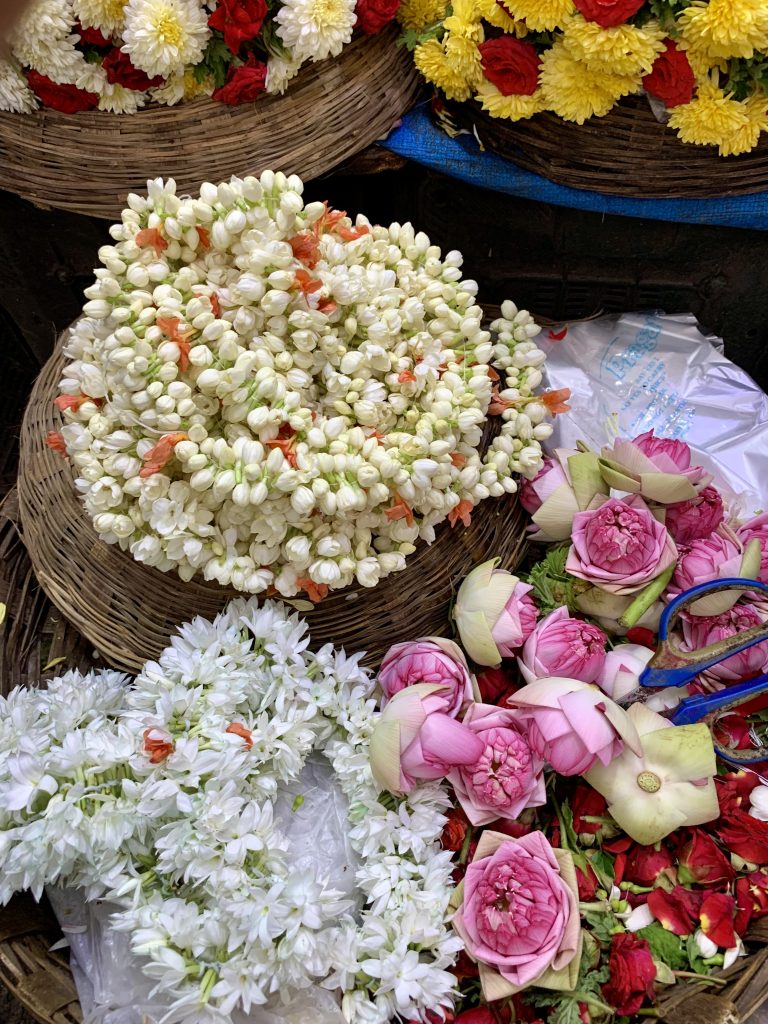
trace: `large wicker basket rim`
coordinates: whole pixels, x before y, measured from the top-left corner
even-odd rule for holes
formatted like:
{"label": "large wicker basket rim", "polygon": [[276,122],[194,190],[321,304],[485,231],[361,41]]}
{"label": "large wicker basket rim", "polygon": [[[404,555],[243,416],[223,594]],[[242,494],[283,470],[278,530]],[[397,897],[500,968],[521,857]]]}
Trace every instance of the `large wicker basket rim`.
{"label": "large wicker basket rim", "polygon": [[[53,403],[64,362],[62,339],[35,384],[22,426],[18,490],[23,536],[39,583],[56,606],[92,642],[102,657],[118,667],[135,672],[147,658],[157,656],[177,625],[196,616],[214,617],[230,599],[244,594],[196,579],[184,584],[175,573],[164,573],[136,562],[129,553],[100,541],[75,492],[73,468],[43,443],[49,431],[61,429],[60,416]],[[521,559],[525,543],[524,515],[514,495],[482,502],[469,527],[450,528],[447,522],[438,527],[438,541],[430,546],[421,542],[403,570],[371,588],[353,586],[329,594],[315,610],[305,613],[314,643],[334,642],[352,651],[367,651],[367,664],[376,665],[395,636],[422,635],[447,631],[449,603],[457,585],[473,565],[492,555],[500,556],[504,565],[513,569]]]}
{"label": "large wicker basket rim", "polygon": [[0,113],[0,176],[3,188],[41,205],[119,221],[127,193],[144,191],[148,178],[175,177],[180,192],[195,192],[203,180],[220,181],[270,168],[300,175],[304,180],[319,177],[388,133],[400,115],[411,105],[420,88],[419,76],[407,51],[396,46],[397,30],[392,25],[376,36],[357,36],[337,57],[305,66],[283,96],[261,96],[257,102],[233,107],[201,97],[172,107],[152,105],[128,116],[95,111],[69,115],[46,108],[31,114]]}
{"label": "large wicker basket rim", "polygon": [[710,198],[768,191],[768,137],[763,136],[757,147],[747,154],[720,158],[715,147],[681,143],[674,131],[657,120],[644,97],[628,97],[619,102],[606,116],[590,118],[581,126],[547,112],[516,122],[492,117],[475,102],[447,104],[448,115],[457,125],[471,129],[486,148],[525,169],[572,188],[640,199],[679,198]]}

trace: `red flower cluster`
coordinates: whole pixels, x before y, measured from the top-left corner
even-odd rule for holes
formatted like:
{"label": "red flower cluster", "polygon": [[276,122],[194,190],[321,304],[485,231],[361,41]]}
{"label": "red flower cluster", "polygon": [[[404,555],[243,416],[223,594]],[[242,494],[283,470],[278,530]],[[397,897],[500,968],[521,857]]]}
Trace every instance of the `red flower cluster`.
{"label": "red flower cluster", "polygon": [[113,47],[105,57],[102,65],[106,73],[107,81],[111,84],[119,84],[125,88],[140,91],[159,86],[165,82],[163,76],[150,77],[143,71],[134,67],[129,56],[117,47]]}
{"label": "red flower cluster", "polygon": [[609,961],[610,979],[603,987],[603,994],[610,1005],[614,1007],[618,1015],[630,1015],[636,1013],[646,999],[652,999],[654,995],[653,983],[656,976],[656,968],[647,941],[629,933],[625,933],[612,936]]}
{"label": "red flower cluster", "polygon": [[400,0],[357,0],[356,8],[357,20],[357,26],[368,35],[374,35],[378,33],[396,17],[400,4]]}
{"label": "red flower cluster", "polygon": [[209,17],[208,22],[209,28],[222,32],[225,44],[232,53],[237,55],[243,44],[255,39],[260,32],[268,10],[265,0],[219,0],[216,10]]}
{"label": "red flower cluster", "polygon": [[237,105],[242,103],[255,101],[264,90],[266,82],[267,65],[250,55],[246,64],[236,68],[232,66],[228,71],[225,85],[215,90],[212,95],[212,99],[231,105]]}
{"label": "red flower cluster", "polygon": [[575,6],[587,21],[595,22],[603,28],[615,27],[624,23],[642,8],[646,0],[574,0]]}
{"label": "red flower cluster", "polygon": [[650,73],[643,78],[643,85],[647,92],[662,101],[669,108],[688,103],[692,100],[695,89],[695,81],[694,74],[686,53],[678,48],[674,41],[666,40],[666,48],[657,58]]}
{"label": "red flower cluster", "polygon": [[487,40],[479,46],[484,76],[505,96],[514,95],[531,95],[537,90],[541,60],[534,46],[508,35],[504,35]]}

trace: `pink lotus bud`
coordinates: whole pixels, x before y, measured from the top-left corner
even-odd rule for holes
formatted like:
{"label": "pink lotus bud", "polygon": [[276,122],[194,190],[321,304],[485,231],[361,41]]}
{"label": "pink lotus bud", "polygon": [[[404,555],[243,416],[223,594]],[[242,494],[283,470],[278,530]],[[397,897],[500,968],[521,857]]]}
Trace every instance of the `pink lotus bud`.
{"label": "pink lotus bud", "polygon": [[655,461],[666,472],[677,470],[683,472],[691,468],[691,449],[686,443],[679,440],[655,437],[654,430],[650,430],[634,438],[631,442],[650,459]]}
{"label": "pink lotus bud", "polygon": [[534,629],[538,611],[533,601],[528,595],[532,588],[507,571],[494,568],[499,559],[492,559],[478,566],[467,575],[459,588],[453,612],[462,644],[472,659],[480,665],[498,665],[504,657],[510,656],[520,648]]}
{"label": "pink lotus bud", "polygon": [[607,497],[607,491],[600,473],[598,459],[594,453],[556,449],[553,458],[545,458],[543,467],[533,480],[523,480],[520,493],[520,502],[533,519],[530,535],[533,540],[545,542],[563,541],[570,538],[573,519],[576,514],[604,501]]}
{"label": "pink lotus bud", "polygon": [[744,524],[738,529],[737,534],[740,539],[745,545],[752,540],[758,540],[761,550],[761,563],[758,578],[761,582],[768,583],[768,511]]}
{"label": "pink lotus bud", "polygon": [[563,607],[555,610],[538,623],[518,656],[518,665],[527,683],[557,675],[593,683],[603,668],[607,638],[601,629],[580,619],[571,618],[567,608]]}
{"label": "pink lotus bud", "polygon": [[[709,537],[720,525],[724,520],[724,510],[723,499],[715,487],[707,486],[695,498],[667,506],[665,520],[666,527],[678,545],[687,545],[696,540]],[[765,538],[768,544],[768,531]]]}
{"label": "pink lotus bud", "polygon": [[443,712],[445,702],[439,691],[443,687],[416,683],[400,691],[390,700],[377,720],[370,741],[370,758],[373,775],[380,786],[394,793],[409,793],[419,780],[433,780],[443,778],[455,765],[469,765],[477,761],[483,751],[483,743],[464,725]]}
{"label": "pink lotus bud", "polygon": [[[745,631],[767,620],[754,604],[738,603],[727,611],[715,617],[682,614],[682,627],[684,642],[683,648],[692,651]],[[703,673],[704,678],[711,681],[735,682],[749,679],[768,669],[768,640],[731,656]]]}
{"label": "pink lotus bud", "polygon": [[473,825],[484,825],[501,818],[516,819],[524,808],[542,805],[545,801],[543,762],[531,748],[525,734],[525,725],[517,712],[491,705],[475,704],[469,707],[464,719],[464,724],[482,744],[480,753],[471,764],[465,764],[453,770],[449,776],[460,804]]}
{"label": "pink lotus bud", "polygon": [[642,645],[627,643],[618,644],[613,650],[607,652],[604,664],[596,682],[600,689],[615,701],[621,701],[638,688],[640,675],[654,654],[654,650]]}
{"label": "pink lotus bud", "polygon": [[606,447],[601,451],[600,470],[605,483],[617,490],[640,495],[646,499],[666,504],[683,502],[693,498],[712,478],[702,467],[691,467],[691,453],[688,445],[680,441],[655,437],[652,430],[630,441],[617,439],[612,447]]}
{"label": "pink lotus bud", "polygon": [[536,476],[530,480],[523,478],[519,493],[520,504],[531,516],[538,511],[544,501],[562,484],[569,484],[568,479],[560,463],[549,457],[544,457],[542,467]]}
{"label": "pink lotus bud", "polygon": [[657,521],[640,498],[635,496],[628,500],[609,499],[599,509],[580,513],[574,519],[572,541],[565,568],[568,573],[612,594],[625,595],[639,591],[677,560],[677,548],[664,526]]}
{"label": "pink lotus bud", "polygon": [[457,716],[465,704],[473,700],[472,677],[463,653],[457,644],[444,638],[436,637],[425,637],[415,641],[399,643],[392,646],[384,657],[379,671],[378,682],[384,694],[384,703],[405,688],[420,683],[434,684],[442,687],[430,697],[433,702],[442,701],[441,711],[453,717]]}
{"label": "pink lotus bud", "polygon": [[585,773],[597,762],[607,765],[622,752],[625,742],[634,747],[639,747],[639,740],[625,712],[597,688],[576,680],[555,677],[538,681],[524,687],[509,698],[509,704],[517,708],[528,729],[527,735],[532,748],[560,774],[569,776]]}
{"label": "pink lotus bud", "polygon": [[[667,592],[668,599],[698,584],[718,579],[739,577],[756,578],[760,568],[760,553],[755,544],[748,553],[740,539],[726,524],[722,524],[708,537],[693,541],[681,554]],[[721,614],[729,609],[739,598],[739,591],[727,591],[706,596],[698,600],[689,607],[689,612],[695,615],[711,616]]]}

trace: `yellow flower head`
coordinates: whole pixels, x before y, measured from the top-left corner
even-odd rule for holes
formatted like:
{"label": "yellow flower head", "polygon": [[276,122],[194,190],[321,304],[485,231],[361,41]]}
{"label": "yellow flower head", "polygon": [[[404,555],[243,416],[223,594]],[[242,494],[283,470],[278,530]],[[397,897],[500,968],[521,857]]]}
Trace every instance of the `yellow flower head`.
{"label": "yellow flower head", "polygon": [[640,84],[640,76],[618,75],[592,69],[572,57],[561,40],[557,40],[550,50],[543,52],[540,80],[546,107],[564,119],[581,124],[590,117],[606,115],[620,97],[636,92]]}
{"label": "yellow flower head", "polygon": [[694,0],[678,18],[678,27],[682,34],[681,45],[692,51],[697,51],[714,60],[734,57],[751,58],[756,50],[761,51],[768,49],[768,4],[763,0]]}
{"label": "yellow flower head", "polygon": [[573,0],[505,0],[505,7],[516,20],[525,20],[529,29],[533,31],[551,31],[563,27],[567,20],[575,11]]}
{"label": "yellow flower head", "polygon": [[482,15],[480,10],[473,0],[455,0],[452,6],[452,14],[444,22],[444,28],[454,36],[459,36],[477,41],[483,41],[483,32],[481,22]]}
{"label": "yellow flower head", "polygon": [[183,80],[184,98],[188,100],[203,95],[210,95],[214,90],[214,83],[212,78],[207,75],[202,81],[198,81],[194,73],[190,68],[184,71]]}
{"label": "yellow flower head", "polygon": [[441,21],[444,16],[448,6],[448,0],[402,0],[398,10],[397,19],[404,28],[418,31]]}
{"label": "yellow flower head", "polygon": [[414,52],[414,60],[417,67],[424,77],[444,92],[447,98],[462,101],[470,98],[482,75],[479,51],[474,43],[460,37],[446,36],[442,42],[433,39],[417,46]]}
{"label": "yellow flower head", "polygon": [[476,97],[483,107],[492,117],[507,119],[514,121],[528,118],[544,110],[546,106],[542,89],[538,89],[531,95],[515,95],[505,96],[489,81],[484,79],[478,87]]}
{"label": "yellow flower head", "polygon": [[755,146],[765,119],[758,118],[756,107],[731,99],[713,80],[700,85],[696,97],[688,104],[677,106],[672,110],[669,122],[670,127],[677,129],[679,138],[686,143],[700,145],[718,145],[721,155],[731,155],[738,152],[745,152]]}
{"label": "yellow flower head", "polygon": [[567,23],[563,36],[564,45],[573,58],[583,62],[591,69],[619,75],[643,75],[649,73],[658,54],[663,51],[666,34],[654,19],[641,28],[627,24],[605,29],[578,14]]}
{"label": "yellow flower head", "polygon": [[511,17],[507,10],[505,5],[494,0],[477,0],[477,7],[482,17],[493,26],[503,29],[507,33],[520,37],[524,37],[528,30],[526,24]]}

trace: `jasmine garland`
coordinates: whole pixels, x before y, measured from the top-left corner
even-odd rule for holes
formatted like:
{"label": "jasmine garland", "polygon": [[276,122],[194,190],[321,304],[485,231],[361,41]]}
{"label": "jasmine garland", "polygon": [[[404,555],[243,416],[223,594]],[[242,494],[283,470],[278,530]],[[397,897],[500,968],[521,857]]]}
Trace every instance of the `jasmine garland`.
{"label": "jasmine garland", "polygon": [[[547,420],[554,395],[536,398],[544,356],[533,340],[540,329],[509,301],[489,330],[484,330],[475,281],[461,279],[459,252],[442,253],[409,225],[373,226],[361,215],[356,222],[320,203],[302,204],[300,179],[266,172],[257,178],[202,185],[199,198],[178,198],[173,181],[150,181],[148,197],[131,196],[121,223],[110,229],[116,244],[102,247],[96,283],[86,291],[85,317],[71,331],[58,405],[67,422],[53,444],[67,449],[86,508],[103,539],[129,550],[135,559],[189,579],[197,574],[251,593],[268,591],[291,597],[304,590],[313,601],[354,581],[366,587],[403,568],[418,539],[432,542],[439,522],[467,523],[478,502],[517,490],[516,473],[534,477],[542,463],[540,442],[552,434]],[[501,430],[484,450],[481,442],[488,413],[501,415]]]}
{"label": "jasmine garland", "polygon": [[[455,979],[449,972],[462,943],[446,926],[451,884],[451,854],[438,846],[449,800],[440,783],[426,784],[402,800],[382,795],[370,772],[368,746],[376,716],[372,682],[357,661],[329,647],[310,654],[305,624],[279,604],[237,600],[212,622],[199,619],[182,627],[156,663],[148,663],[133,684],[114,672],[68,673],[43,690],[14,690],[0,707],[0,897],[5,903],[15,891],[60,882],[122,905],[112,924],[128,933],[145,974],[156,981],[155,995],[168,1003],[168,1019],[181,1024],[224,1024],[236,1008],[244,1010],[319,984],[337,994],[348,1021],[383,1024],[396,1016],[421,1019],[450,1005]],[[349,839],[360,860],[355,879],[357,903],[316,875],[291,868],[287,840],[276,823],[276,800],[282,787],[296,783],[313,750],[324,754],[349,805]]]}

